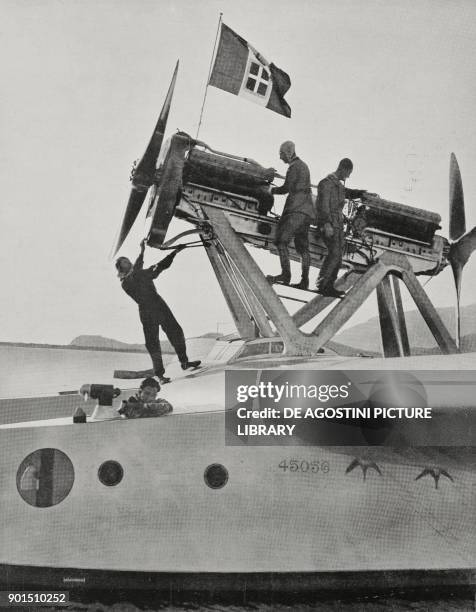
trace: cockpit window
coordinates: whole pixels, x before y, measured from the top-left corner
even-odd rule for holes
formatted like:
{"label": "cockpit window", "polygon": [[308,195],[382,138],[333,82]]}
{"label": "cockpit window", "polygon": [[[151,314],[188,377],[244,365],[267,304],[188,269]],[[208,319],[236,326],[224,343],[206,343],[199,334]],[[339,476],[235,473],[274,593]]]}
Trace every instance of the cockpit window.
{"label": "cockpit window", "polygon": [[260,356],[264,356],[282,354],[284,350],[284,344],[281,339],[276,341],[266,342],[260,342],[245,344],[234,360],[244,358]]}
{"label": "cockpit window", "polygon": [[237,356],[237,359],[241,358],[261,355],[265,355],[269,353],[269,349],[270,343],[266,341],[265,343],[245,344],[240,352]]}

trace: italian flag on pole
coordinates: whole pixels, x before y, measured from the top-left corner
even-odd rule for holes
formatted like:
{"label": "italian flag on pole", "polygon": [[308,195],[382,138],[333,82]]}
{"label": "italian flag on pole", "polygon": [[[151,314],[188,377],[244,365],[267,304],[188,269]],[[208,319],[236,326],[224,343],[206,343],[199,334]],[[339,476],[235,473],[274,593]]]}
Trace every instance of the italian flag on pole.
{"label": "italian flag on pole", "polygon": [[210,77],[209,84],[249,100],[287,117],[291,117],[291,110],[284,97],[291,84],[290,78],[286,73],[270,63],[246,41],[222,22],[218,47],[212,72]]}

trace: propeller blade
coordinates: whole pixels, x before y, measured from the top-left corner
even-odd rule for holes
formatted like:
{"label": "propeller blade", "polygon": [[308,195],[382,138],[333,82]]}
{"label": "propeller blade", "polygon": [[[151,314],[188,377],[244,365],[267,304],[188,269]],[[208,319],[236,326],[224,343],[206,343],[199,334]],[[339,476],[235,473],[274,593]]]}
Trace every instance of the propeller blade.
{"label": "propeller blade", "polygon": [[451,152],[450,163],[450,178],[449,201],[449,211],[450,215],[449,228],[449,235],[451,240],[456,240],[462,236],[466,230],[463,187],[458,163],[455,154]]}
{"label": "propeller blade", "polygon": [[166,127],[177,75],[179,64],[178,60],[176,65],[166,98],[155,128],[145,152],[138,164],[135,171],[134,176],[139,175],[139,179],[140,183],[142,178],[140,175],[146,175],[150,180],[149,187],[152,182],[156,163],[161,147]]}
{"label": "propeller blade", "polygon": [[113,249],[112,256],[113,257],[117,254],[130,231],[139,213],[147,194],[147,189],[139,191],[134,185],[131,190],[121,226],[117,240]]}
{"label": "propeller blade", "polygon": [[462,272],[463,266],[462,266],[456,262],[455,263],[451,262],[454,277],[456,292],[456,343],[458,348],[460,348],[461,342],[461,336],[460,313],[460,300],[461,288]]}
{"label": "propeller blade", "polygon": [[130,231],[139,213],[147,194],[149,187],[153,184],[156,163],[159,155],[163,140],[169,113],[179,65],[179,61],[177,61],[169,89],[155,128],[147,147],[142,157],[135,168],[132,180],[132,187],[124,216],[117,240],[113,250],[113,257],[118,252]]}
{"label": "propeller blade", "polygon": [[453,275],[455,280],[456,294],[456,345],[459,349],[461,345],[461,311],[460,307],[461,285],[461,280],[463,271],[463,267],[452,263],[451,267],[453,271]]}
{"label": "propeller blade", "polygon": [[450,245],[450,250],[448,256],[453,272],[455,282],[457,303],[456,306],[456,326],[457,340],[458,348],[460,345],[460,301],[462,274],[463,269],[470,257],[473,251],[476,250],[476,226],[471,230],[462,236],[456,241]]}

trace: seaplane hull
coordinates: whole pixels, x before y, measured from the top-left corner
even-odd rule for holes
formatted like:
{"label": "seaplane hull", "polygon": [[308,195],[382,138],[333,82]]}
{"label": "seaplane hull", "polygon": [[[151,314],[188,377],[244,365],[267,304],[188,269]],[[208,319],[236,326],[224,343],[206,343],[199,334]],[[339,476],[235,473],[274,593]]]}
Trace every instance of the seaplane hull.
{"label": "seaplane hull", "polygon": [[[223,409],[223,372],[217,371],[180,381],[168,396],[177,408],[174,414],[164,418],[73,423],[71,417],[45,421],[10,424],[0,427],[2,526],[0,530],[0,575],[2,583],[49,584],[74,588],[113,585],[151,587],[192,584],[198,588],[299,589],[404,586],[422,586],[429,583],[474,584],[476,561],[476,485],[474,448],[414,448],[399,452],[389,447],[259,446],[225,446],[225,413]],[[25,477],[25,467],[34,453],[44,453],[43,460],[51,459],[47,498]],[[437,487],[431,474],[418,478],[428,464],[443,466],[451,478],[442,476]],[[370,451],[377,468],[364,468]],[[113,462],[116,468],[104,471]]]}

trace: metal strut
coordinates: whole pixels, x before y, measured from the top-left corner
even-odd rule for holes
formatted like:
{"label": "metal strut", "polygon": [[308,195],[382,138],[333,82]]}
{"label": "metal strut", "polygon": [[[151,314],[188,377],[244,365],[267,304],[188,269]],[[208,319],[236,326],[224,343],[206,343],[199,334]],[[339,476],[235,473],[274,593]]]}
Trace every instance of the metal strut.
{"label": "metal strut", "polygon": [[253,292],[242,275],[234,264],[232,259],[228,255],[226,250],[219,240],[217,240],[219,247],[218,251],[221,256],[224,267],[237,292],[241,297],[242,301],[246,306],[251,318],[257,327],[256,338],[259,334],[263,337],[272,337],[275,335],[270,325],[264,309],[256,298]]}
{"label": "metal strut", "polygon": [[209,259],[218,281],[226,302],[231,313],[237,329],[241,337],[251,339],[257,337],[256,328],[251,313],[242,298],[242,296],[230,277],[214,242],[213,242],[205,250]]}

